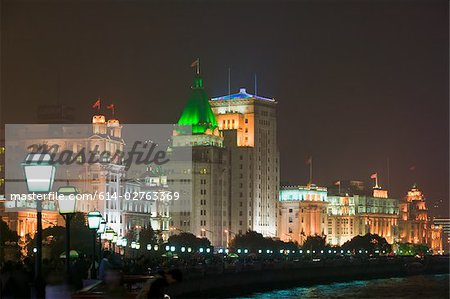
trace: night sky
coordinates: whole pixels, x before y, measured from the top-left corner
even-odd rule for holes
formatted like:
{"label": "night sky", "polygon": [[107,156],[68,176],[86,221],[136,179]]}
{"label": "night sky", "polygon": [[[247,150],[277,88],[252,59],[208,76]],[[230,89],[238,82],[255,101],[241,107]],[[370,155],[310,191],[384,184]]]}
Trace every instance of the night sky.
{"label": "night sky", "polygon": [[[390,189],[393,196],[402,197],[413,183],[417,182],[431,202],[441,199],[448,205],[449,193],[449,152],[448,1],[259,1],[255,2],[229,1],[19,1],[3,0],[2,5],[1,71],[2,123],[31,123],[36,121],[36,107],[42,104],[63,103],[76,107],[78,123],[89,122],[92,114],[91,106],[97,97],[116,104],[118,115],[123,123],[176,123],[188,96],[193,74],[189,64],[199,56],[207,94],[212,97],[228,94],[228,68],[231,68],[231,87],[234,92],[245,86],[250,93],[254,90],[254,73],[258,78],[258,94],[278,100],[279,143],[281,155],[281,180],[294,184],[307,184],[309,167],[304,162],[310,154],[314,157],[314,182],[326,186],[338,179],[357,179],[369,182],[370,173],[378,172],[383,187],[387,186],[387,157],[390,161]],[[443,206],[443,215],[447,214],[448,206]]]}

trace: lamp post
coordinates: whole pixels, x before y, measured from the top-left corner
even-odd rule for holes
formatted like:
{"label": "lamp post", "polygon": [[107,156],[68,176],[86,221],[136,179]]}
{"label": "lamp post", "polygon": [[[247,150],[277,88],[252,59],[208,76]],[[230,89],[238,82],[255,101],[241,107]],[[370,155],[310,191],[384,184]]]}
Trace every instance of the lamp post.
{"label": "lamp post", "polygon": [[210,232],[211,234],[212,235],[213,235],[213,231],[203,228],[201,228],[201,231],[204,232]]}
{"label": "lamp post", "polygon": [[91,273],[91,277],[92,279],[96,279],[96,269],[95,265],[96,259],[96,243],[97,233],[100,227],[100,222],[101,224],[102,217],[101,213],[97,211],[93,211],[88,213],[88,226],[91,231],[92,231],[93,245],[92,243],[93,249],[92,262]]}
{"label": "lamp post", "polygon": [[116,245],[118,237],[116,233],[114,232],[112,240],[111,239],[112,244],[112,248],[114,253],[116,253]]}
{"label": "lamp post", "polygon": [[[56,167],[53,163],[52,158],[50,154],[43,154],[29,153],[22,164],[26,181],[27,187],[29,193],[36,193],[45,194],[50,192],[52,188],[55,179]],[[37,222],[36,245],[35,279],[37,295],[38,299],[44,297],[45,289],[44,291],[42,280],[42,202],[39,197],[36,201],[36,216]]]}
{"label": "lamp post", "polygon": [[113,249],[112,248],[112,241],[114,237],[114,233],[115,233],[113,229],[111,228],[107,228],[105,232],[105,237],[107,241],[108,239],[109,245],[109,250]]}
{"label": "lamp post", "polygon": [[102,218],[100,222],[99,227],[97,231],[97,233],[99,241],[99,263],[102,258],[102,241],[101,237],[103,233],[104,234],[106,227],[106,221]]}
{"label": "lamp post", "polygon": [[229,237],[230,233],[236,235],[235,233],[229,230],[225,229],[224,231],[227,235],[226,241],[227,243],[227,248],[229,248]]}
{"label": "lamp post", "polygon": [[[67,283],[69,284],[71,283],[70,262],[70,222],[72,218],[76,211],[76,204],[77,200],[76,200],[75,196],[78,192],[77,188],[73,186],[63,186],[58,189],[58,203],[59,213],[65,218],[66,226],[66,238],[65,242],[66,260],[66,267]],[[59,196],[63,195],[63,197]]]}

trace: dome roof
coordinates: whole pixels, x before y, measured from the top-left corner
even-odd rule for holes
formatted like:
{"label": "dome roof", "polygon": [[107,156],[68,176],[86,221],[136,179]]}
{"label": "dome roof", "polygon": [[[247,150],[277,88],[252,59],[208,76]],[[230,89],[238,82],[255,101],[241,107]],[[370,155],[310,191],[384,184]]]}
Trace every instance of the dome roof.
{"label": "dome roof", "polygon": [[186,104],[177,125],[188,125],[192,126],[192,134],[201,134],[205,133],[208,129],[212,131],[219,127],[216,119],[213,113],[210,105],[205,91],[203,87],[203,80],[201,76],[197,74],[194,78],[194,85],[190,88],[192,89],[191,94]]}

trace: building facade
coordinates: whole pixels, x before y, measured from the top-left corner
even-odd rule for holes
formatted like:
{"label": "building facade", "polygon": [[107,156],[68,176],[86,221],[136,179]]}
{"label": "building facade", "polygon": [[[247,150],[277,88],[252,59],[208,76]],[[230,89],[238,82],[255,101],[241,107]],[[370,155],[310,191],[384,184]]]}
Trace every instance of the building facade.
{"label": "building facade", "polygon": [[[194,83],[191,89],[191,94],[178,122],[179,128],[174,130],[171,152],[176,153],[187,148],[192,148],[192,164],[186,163],[185,166],[181,165],[170,171],[168,178],[174,189],[181,190],[182,196],[180,200],[172,202],[171,211],[171,229],[173,233],[184,232],[190,232],[200,237],[207,237],[214,246],[226,247],[227,231],[230,219],[229,166],[228,153],[224,146],[222,134],[219,129],[216,119],[211,109],[203,84],[203,78],[197,74],[194,79]],[[186,174],[191,175],[186,180]],[[185,130],[182,126],[190,127]]]}
{"label": "building facade", "polygon": [[308,236],[325,236],[327,229],[327,208],[328,204],[327,197],[327,189],[312,184],[307,186],[285,186],[280,188],[278,225],[279,229],[279,238],[284,241],[292,241],[301,244],[305,241]]}
{"label": "building facade", "polygon": [[421,190],[415,185],[407,192],[407,195],[400,201],[399,230],[399,242],[417,244],[425,244],[435,252],[442,252],[442,227],[430,221],[425,197]]}
{"label": "building facade", "polygon": [[229,223],[229,230],[236,233],[244,233],[248,230],[254,230],[268,237],[277,237],[277,218],[279,187],[279,153],[277,143],[277,123],[276,100],[250,94],[243,87],[238,93],[210,99],[210,104],[218,123],[218,127],[223,133],[225,145],[229,153],[231,202],[230,206],[231,216]]}

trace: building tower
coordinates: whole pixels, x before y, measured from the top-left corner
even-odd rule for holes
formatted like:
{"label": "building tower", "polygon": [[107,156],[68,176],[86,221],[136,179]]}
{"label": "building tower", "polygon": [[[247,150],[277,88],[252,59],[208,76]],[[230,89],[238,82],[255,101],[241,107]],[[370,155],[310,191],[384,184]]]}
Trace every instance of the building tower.
{"label": "building tower", "polygon": [[210,104],[218,122],[219,129],[223,131],[225,145],[230,154],[231,184],[231,203],[230,207],[231,215],[229,226],[231,231],[238,233],[244,233],[248,230],[254,230],[268,237],[275,237],[277,233],[277,209],[279,186],[279,154],[277,144],[277,135],[276,100],[250,94],[242,87],[238,93],[211,99]]}
{"label": "building tower", "polygon": [[422,244],[426,244],[434,251],[439,253],[442,249],[442,227],[433,225],[428,218],[428,210],[426,206],[426,202],[425,197],[421,190],[414,184],[412,188],[408,191],[406,196],[402,199],[399,206],[400,210],[399,228],[400,230],[400,241],[405,243]]}
{"label": "building tower", "polygon": [[[191,173],[191,196],[186,195],[175,202],[177,206],[171,207],[171,231],[175,233],[179,231],[186,231],[202,237],[207,237],[214,246],[224,247],[226,243],[225,231],[229,220],[229,172],[227,156],[227,152],[224,147],[223,138],[219,130],[217,121],[211,109],[203,84],[203,80],[200,74],[196,74],[189,98],[178,122],[179,128],[174,131],[171,151],[181,150],[186,147],[192,147],[192,164],[191,169],[185,169],[184,173]],[[178,175],[175,173],[168,177],[176,188],[178,181],[182,181],[183,174]],[[192,131],[184,130],[182,126],[190,126]],[[183,189],[182,182],[179,188]]]}

